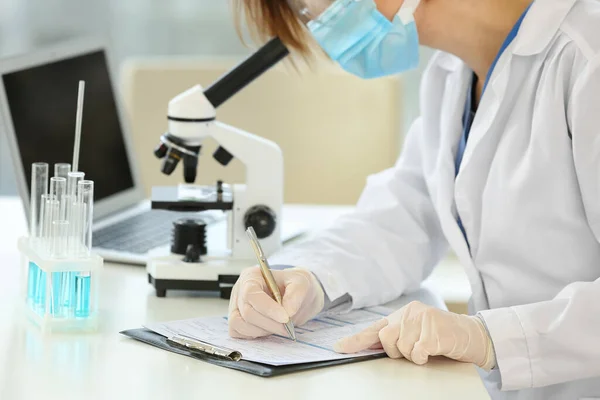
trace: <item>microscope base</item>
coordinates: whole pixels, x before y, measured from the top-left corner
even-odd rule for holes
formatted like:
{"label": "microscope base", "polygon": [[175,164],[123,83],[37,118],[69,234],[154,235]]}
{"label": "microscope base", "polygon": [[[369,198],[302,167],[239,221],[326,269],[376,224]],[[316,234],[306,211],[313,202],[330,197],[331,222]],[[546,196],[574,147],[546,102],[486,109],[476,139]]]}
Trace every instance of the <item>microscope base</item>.
{"label": "microscope base", "polygon": [[151,259],[147,264],[148,282],[155,287],[157,297],[166,297],[167,291],[177,290],[215,292],[219,292],[221,298],[229,299],[233,286],[236,282],[242,270],[255,265],[256,260],[235,260],[230,258],[204,257],[200,263],[184,263],[181,256],[166,256]]}

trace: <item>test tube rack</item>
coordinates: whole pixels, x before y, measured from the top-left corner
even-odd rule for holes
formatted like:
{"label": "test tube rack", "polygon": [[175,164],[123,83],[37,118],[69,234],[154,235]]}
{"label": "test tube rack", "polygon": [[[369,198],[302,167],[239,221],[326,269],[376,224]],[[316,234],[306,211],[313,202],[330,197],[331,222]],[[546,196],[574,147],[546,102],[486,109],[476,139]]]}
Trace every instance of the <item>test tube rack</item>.
{"label": "test tube rack", "polygon": [[21,256],[22,267],[24,271],[26,286],[25,291],[27,316],[45,332],[92,332],[98,330],[98,296],[97,289],[98,274],[103,267],[103,259],[98,255],[91,253],[85,257],[59,258],[54,258],[35,245],[36,238],[23,237],[18,240],[18,246]]}

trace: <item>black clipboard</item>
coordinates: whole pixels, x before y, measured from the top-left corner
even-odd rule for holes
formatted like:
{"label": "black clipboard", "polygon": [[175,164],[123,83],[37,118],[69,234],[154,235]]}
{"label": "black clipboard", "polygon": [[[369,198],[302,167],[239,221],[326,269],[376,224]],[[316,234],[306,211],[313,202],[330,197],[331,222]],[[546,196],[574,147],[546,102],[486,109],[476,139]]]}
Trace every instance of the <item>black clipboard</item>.
{"label": "black clipboard", "polygon": [[126,336],[161,349],[189,357],[215,365],[244,372],[261,377],[273,377],[303,371],[332,366],[341,365],[377,359],[386,357],[385,353],[346,359],[281,366],[275,366],[242,360],[238,361],[232,361],[202,353],[192,351],[174,346],[167,342],[167,338],[145,328],[122,331],[120,333]]}

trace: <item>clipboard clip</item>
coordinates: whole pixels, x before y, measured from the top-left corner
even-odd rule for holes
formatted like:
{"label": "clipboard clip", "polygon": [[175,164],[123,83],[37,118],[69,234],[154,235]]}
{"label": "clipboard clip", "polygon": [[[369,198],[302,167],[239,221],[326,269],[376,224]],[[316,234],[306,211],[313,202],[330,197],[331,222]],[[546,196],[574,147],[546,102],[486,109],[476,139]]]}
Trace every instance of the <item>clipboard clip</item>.
{"label": "clipboard clip", "polygon": [[192,338],[181,335],[176,335],[166,339],[168,343],[176,347],[180,347],[193,352],[211,355],[214,356],[232,361],[238,361],[242,358],[242,354],[240,352],[217,346],[212,345]]}

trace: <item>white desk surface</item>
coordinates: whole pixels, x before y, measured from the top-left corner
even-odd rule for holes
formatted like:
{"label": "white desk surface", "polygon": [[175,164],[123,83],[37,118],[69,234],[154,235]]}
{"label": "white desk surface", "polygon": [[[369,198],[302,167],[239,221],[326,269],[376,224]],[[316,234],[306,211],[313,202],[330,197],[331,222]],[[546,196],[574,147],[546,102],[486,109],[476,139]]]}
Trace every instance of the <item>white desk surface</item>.
{"label": "white desk surface", "polygon": [[100,276],[100,308],[102,323],[99,333],[83,335],[44,335],[23,316],[20,289],[21,274],[16,239],[27,231],[20,203],[15,198],[0,198],[0,339],[0,400],[53,399],[220,399],[363,399],[367,398],[454,399],[474,399],[489,398],[473,366],[438,358],[422,368],[404,360],[384,359],[316,370],[273,378],[261,378],[215,366],[154,348],[119,335],[120,330],[139,327],[146,322],[226,314],[227,302],[218,298],[179,295],[161,299],[155,297],[143,267],[107,264]]}

